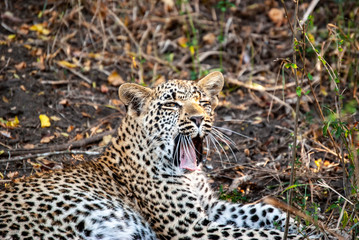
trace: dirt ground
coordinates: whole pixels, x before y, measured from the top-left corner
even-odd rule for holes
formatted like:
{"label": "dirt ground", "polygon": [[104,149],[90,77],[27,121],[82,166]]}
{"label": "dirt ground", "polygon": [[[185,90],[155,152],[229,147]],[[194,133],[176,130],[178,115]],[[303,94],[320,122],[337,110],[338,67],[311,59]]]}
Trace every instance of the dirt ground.
{"label": "dirt ground", "polygon": [[[0,2],[0,174],[2,187],[11,181],[41,171],[54,170],[94,158],[100,153],[124,115],[125,110],[117,95],[118,86],[125,82],[135,82],[148,86],[153,86],[169,79],[197,79],[214,69],[220,69],[224,74],[226,82],[217,110],[216,125],[233,140],[234,144],[212,146],[204,166],[214,186],[225,198],[243,202],[256,200],[267,195],[274,195],[279,198],[286,200],[290,176],[297,95],[293,71],[283,66],[293,60],[293,36],[281,2],[269,0],[261,1],[117,1],[113,0],[93,1],[36,1],[6,0]],[[328,224],[339,220],[343,201],[339,194],[350,197],[344,188],[350,181],[345,172],[350,163],[340,161],[329,137],[323,134],[323,124],[313,95],[303,95],[299,107],[298,159],[296,163],[296,182],[295,195],[297,207],[314,212]],[[321,43],[326,40],[325,35],[329,24],[338,24],[342,15],[345,22],[358,21],[358,3],[354,1],[340,4],[331,1],[318,4],[312,13],[314,20],[311,30],[319,49],[327,47],[326,58],[337,68],[335,58],[337,53]],[[335,95],[333,85],[313,52],[309,51],[304,65],[298,62],[298,67],[306,67],[313,77],[313,84],[320,106],[324,109],[336,109]],[[356,86],[358,75],[347,73],[345,68],[359,53],[357,48],[348,58],[343,57],[342,65],[339,69],[344,79],[341,83],[343,107],[357,99]],[[352,125],[359,121],[358,108],[354,102],[354,111],[346,120]],[[355,220],[359,201],[353,202],[357,205],[346,207],[346,213]],[[290,17],[294,15],[295,3],[286,0],[286,8]],[[298,16],[303,16],[311,1],[299,4]],[[304,77],[303,94],[310,89],[307,77]],[[342,147],[342,159],[348,159],[348,151]],[[51,126],[42,127],[48,116]],[[40,121],[40,115],[46,115],[45,120]]]}

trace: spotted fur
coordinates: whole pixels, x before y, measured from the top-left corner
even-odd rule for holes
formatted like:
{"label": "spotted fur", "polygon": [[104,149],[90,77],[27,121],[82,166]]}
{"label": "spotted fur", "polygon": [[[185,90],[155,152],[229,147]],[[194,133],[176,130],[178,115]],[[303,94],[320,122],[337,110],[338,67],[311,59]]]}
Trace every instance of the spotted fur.
{"label": "spotted fur", "polygon": [[[274,207],[262,203],[251,205],[234,204],[218,200],[211,190],[205,175],[200,169],[200,154],[197,153],[195,164],[190,162],[197,169],[187,170],[177,155],[176,137],[180,136],[189,140],[187,148],[194,147],[195,138],[199,142],[211,131],[213,120],[213,111],[218,103],[217,96],[223,86],[223,75],[215,71],[198,82],[178,80],[173,80],[152,89],[133,84],[123,84],[119,90],[119,97],[127,107],[128,112],[111,143],[99,159],[75,167],[48,173],[39,174],[12,185],[0,194],[0,239],[189,239],[282,239],[285,219],[286,215]],[[299,237],[291,235],[288,239],[299,239]]]}

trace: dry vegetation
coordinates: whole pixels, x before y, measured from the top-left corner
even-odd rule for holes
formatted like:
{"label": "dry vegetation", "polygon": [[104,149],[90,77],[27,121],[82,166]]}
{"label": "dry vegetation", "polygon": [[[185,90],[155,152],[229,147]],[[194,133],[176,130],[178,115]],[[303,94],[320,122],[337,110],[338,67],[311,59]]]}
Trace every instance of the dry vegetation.
{"label": "dry vegetation", "polygon": [[298,5],[293,1],[206,0],[118,1],[113,0],[83,1],[34,1],[6,0],[0,2],[1,23],[0,30],[0,180],[2,185],[35,172],[52,170],[83,161],[99,153],[123,115],[124,108],[117,98],[117,87],[124,82],[134,82],[148,86],[153,86],[169,79],[197,79],[212,70],[222,70],[226,83],[217,112],[217,126],[229,129],[224,131],[236,144],[213,147],[205,164],[214,187],[218,188],[222,198],[234,201],[252,201],[267,195],[274,195],[285,200],[291,199],[292,204],[313,216],[349,238],[356,239],[359,232],[359,188],[358,131],[359,27],[359,1],[300,1]]}

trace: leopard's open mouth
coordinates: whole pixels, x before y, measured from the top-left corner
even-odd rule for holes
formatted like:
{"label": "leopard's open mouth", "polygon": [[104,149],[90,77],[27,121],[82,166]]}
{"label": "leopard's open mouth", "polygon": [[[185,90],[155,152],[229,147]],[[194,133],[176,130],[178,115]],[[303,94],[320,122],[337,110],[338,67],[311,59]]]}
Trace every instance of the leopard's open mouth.
{"label": "leopard's open mouth", "polygon": [[173,153],[174,164],[178,167],[189,170],[193,171],[195,170],[199,170],[199,165],[202,161],[203,153],[203,139],[198,136],[194,138],[190,139],[189,137],[185,137],[182,135],[180,135],[175,138],[175,145]]}

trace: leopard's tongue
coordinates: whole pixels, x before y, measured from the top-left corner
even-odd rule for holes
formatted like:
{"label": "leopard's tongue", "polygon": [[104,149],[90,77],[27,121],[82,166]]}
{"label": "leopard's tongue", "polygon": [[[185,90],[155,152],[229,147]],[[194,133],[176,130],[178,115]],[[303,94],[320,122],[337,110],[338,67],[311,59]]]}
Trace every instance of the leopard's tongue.
{"label": "leopard's tongue", "polygon": [[185,146],[184,145],[182,142],[180,145],[180,168],[181,168],[193,171],[195,170],[199,170],[198,165],[197,167],[196,153],[193,144],[189,144]]}

